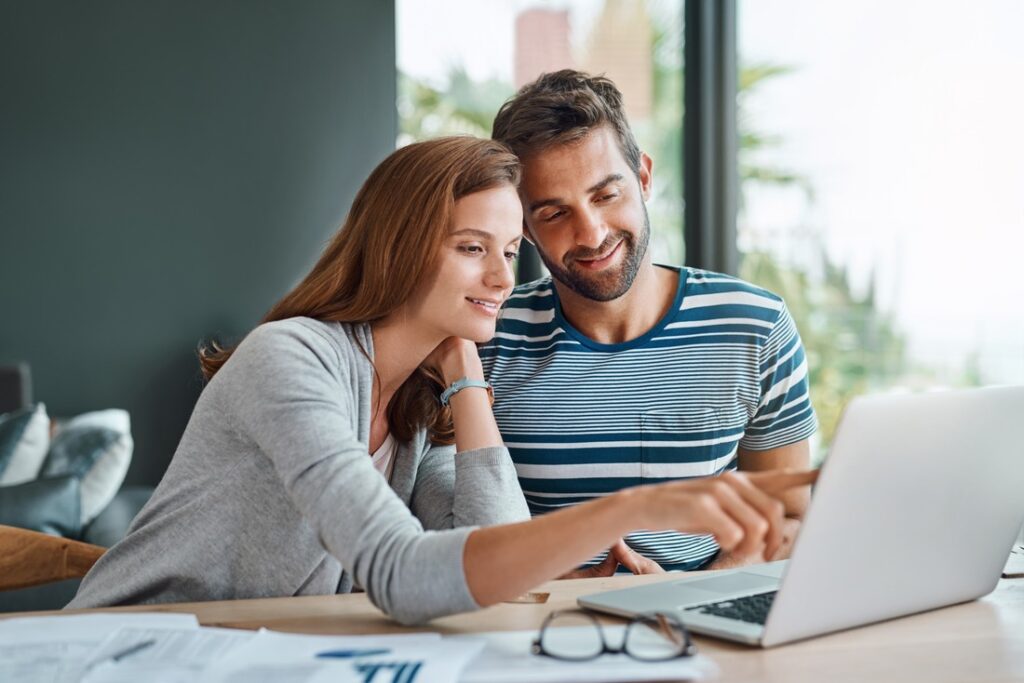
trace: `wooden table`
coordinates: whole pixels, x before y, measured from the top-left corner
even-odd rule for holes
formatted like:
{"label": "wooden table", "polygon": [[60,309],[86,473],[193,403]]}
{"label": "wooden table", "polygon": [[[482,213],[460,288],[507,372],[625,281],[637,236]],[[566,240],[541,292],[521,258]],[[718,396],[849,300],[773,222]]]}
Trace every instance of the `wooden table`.
{"label": "wooden table", "polygon": [[[697,636],[700,651],[718,662],[723,682],[841,682],[874,683],[918,681],[943,682],[995,682],[1024,681],[1024,579],[1002,580],[994,593],[974,602],[766,650],[761,650]],[[361,594],[248,600],[119,608],[101,611],[167,611],[195,613],[203,625],[256,629],[262,627],[283,631],[323,634],[399,633],[429,630],[445,634],[503,630],[537,629],[546,614],[552,610],[574,608],[577,595],[678,578],[676,574],[555,581],[537,589],[552,594],[545,604],[502,604],[474,613],[452,616],[433,621],[427,627],[407,628],[390,621]]]}

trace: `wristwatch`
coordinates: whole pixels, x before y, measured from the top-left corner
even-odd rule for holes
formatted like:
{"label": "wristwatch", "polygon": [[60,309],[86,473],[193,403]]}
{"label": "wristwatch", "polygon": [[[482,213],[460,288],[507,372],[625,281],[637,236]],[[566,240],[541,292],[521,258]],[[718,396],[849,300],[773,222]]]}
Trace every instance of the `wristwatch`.
{"label": "wristwatch", "polygon": [[493,402],[493,390],[491,384],[485,381],[472,379],[464,377],[455,381],[444,390],[440,396],[440,402],[442,406],[447,406],[452,396],[463,389],[473,387],[486,389],[490,398]]}

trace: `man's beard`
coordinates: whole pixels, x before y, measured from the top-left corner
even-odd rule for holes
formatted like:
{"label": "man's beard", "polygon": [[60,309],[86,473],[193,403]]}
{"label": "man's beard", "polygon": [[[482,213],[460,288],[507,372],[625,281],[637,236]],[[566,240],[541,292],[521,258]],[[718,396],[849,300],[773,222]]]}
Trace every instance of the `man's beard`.
{"label": "man's beard", "polygon": [[[646,207],[643,206],[644,225],[637,241],[629,232],[617,231],[609,236],[597,249],[581,248],[574,249],[566,253],[562,260],[563,264],[556,264],[549,260],[542,250],[538,249],[541,259],[551,273],[552,277],[579,295],[591,300],[602,302],[614,300],[622,296],[631,288],[648,248],[650,236],[650,226]],[[625,252],[622,258],[622,266],[615,271],[595,273],[579,268],[575,259],[586,259],[608,253],[620,241]]]}

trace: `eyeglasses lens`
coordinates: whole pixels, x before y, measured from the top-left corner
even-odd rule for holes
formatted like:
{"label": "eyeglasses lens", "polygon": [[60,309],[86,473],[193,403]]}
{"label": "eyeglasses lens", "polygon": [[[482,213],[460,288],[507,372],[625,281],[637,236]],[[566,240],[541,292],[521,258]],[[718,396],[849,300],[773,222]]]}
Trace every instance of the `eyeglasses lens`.
{"label": "eyeglasses lens", "polygon": [[662,660],[678,657],[686,651],[687,634],[681,625],[671,618],[659,617],[632,623],[627,631],[624,649],[632,656],[638,659],[651,660]]}
{"label": "eyeglasses lens", "polygon": [[603,652],[604,646],[601,634],[595,622],[584,614],[570,613],[556,614],[547,625],[542,636],[541,644],[545,651],[553,656],[565,659],[590,659],[598,656]]}

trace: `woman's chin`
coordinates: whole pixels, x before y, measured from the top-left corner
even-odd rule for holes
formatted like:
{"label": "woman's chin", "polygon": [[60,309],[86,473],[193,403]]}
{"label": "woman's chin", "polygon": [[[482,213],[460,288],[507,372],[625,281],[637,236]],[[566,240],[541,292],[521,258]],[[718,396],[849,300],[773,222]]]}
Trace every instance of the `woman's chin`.
{"label": "woman's chin", "polygon": [[457,331],[453,331],[451,336],[455,336],[460,337],[478,344],[482,344],[491,340],[495,334],[495,330],[494,326],[484,327],[477,326],[472,328],[465,328]]}

